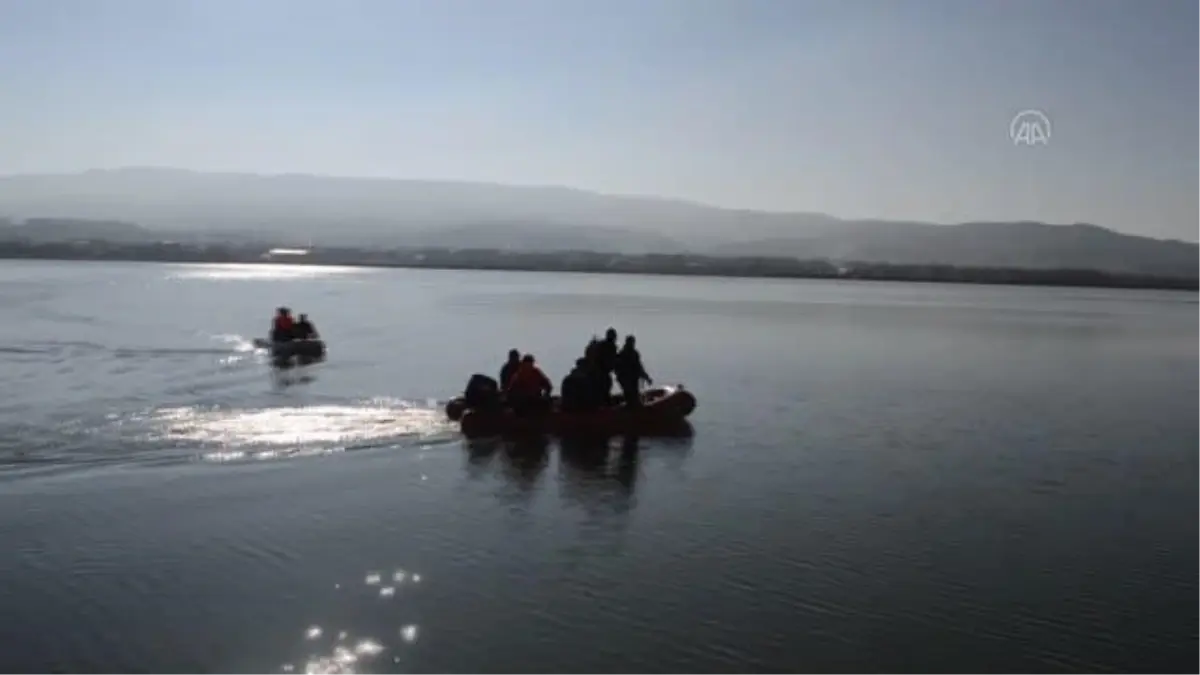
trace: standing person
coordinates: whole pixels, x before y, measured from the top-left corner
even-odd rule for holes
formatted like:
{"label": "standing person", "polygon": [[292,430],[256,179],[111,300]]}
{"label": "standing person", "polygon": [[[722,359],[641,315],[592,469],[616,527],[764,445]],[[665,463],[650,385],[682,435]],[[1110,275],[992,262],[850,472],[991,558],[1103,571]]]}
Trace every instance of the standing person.
{"label": "standing person", "polygon": [[592,365],[597,400],[603,405],[608,405],[611,400],[611,392],[616,363],[618,333],[611,327],[606,330],[605,339],[598,341],[594,338],[589,344],[585,357]]}
{"label": "standing person", "polygon": [[625,400],[625,405],[631,407],[641,407],[640,386],[643,381],[647,384],[652,384],[653,380],[645,371],[640,355],[636,347],[636,341],[634,335],[628,335],[621,350],[617,353],[615,367],[617,379]]}
{"label": "standing person", "polygon": [[601,368],[611,376],[615,372],[618,349],[617,343],[618,337],[616,329],[610,327],[606,331],[604,340],[599,343],[598,350],[598,356]]}

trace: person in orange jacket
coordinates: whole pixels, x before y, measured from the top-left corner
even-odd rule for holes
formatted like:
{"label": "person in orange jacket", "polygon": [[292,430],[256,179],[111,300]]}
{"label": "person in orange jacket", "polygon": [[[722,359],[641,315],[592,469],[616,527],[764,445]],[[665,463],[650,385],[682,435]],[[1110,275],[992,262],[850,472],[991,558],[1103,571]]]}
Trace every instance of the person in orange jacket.
{"label": "person in orange jacket", "polygon": [[272,327],[270,333],[270,340],[275,343],[291,341],[294,337],[294,323],[288,308],[284,307],[279,307],[272,323]]}
{"label": "person in orange jacket", "polygon": [[553,390],[553,383],[537,365],[533,355],[528,353],[523,356],[519,365],[508,382],[504,384],[506,398],[516,414],[521,415],[537,411],[543,411],[549,407],[550,395]]}

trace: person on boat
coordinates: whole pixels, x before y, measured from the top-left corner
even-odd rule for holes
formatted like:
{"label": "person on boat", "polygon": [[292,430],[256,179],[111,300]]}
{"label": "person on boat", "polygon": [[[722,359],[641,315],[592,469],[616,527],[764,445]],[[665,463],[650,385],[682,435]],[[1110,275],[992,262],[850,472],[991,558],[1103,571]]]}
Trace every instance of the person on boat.
{"label": "person on boat", "polygon": [[607,404],[611,390],[611,379],[604,372],[601,364],[600,349],[601,341],[593,336],[585,350],[584,357],[586,378],[589,383],[589,397],[597,401],[601,401]]}
{"label": "person on boat", "polygon": [[581,358],[576,361],[575,366],[563,380],[561,388],[561,409],[565,412],[588,412],[596,409],[599,403],[596,394],[595,381],[590,364],[586,358]]}
{"label": "person on boat", "polygon": [[637,407],[641,406],[640,386],[643,381],[648,384],[652,384],[653,380],[645,371],[640,354],[636,348],[636,338],[632,335],[628,335],[621,350],[617,354],[615,368],[618,383],[622,391],[626,406]]}
{"label": "person on boat", "polygon": [[293,327],[293,338],[299,340],[306,340],[319,339],[318,333],[306,314],[301,313]]}
{"label": "person on boat", "polygon": [[617,328],[611,328],[604,331],[604,340],[600,340],[600,364],[610,373],[617,365]]}
{"label": "person on boat", "polygon": [[604,340],[597,340],[594,336],[585,351],[585,357],[590,363],[597,398],[606,404],[611,400],[611,391],[617,351],[617,331],[610,327],[606,332]]}
{"label": "person on boat", "polygon": [[522,358],[518,367],[506,385],[504,390],[507,401],[512,407],[515,414],[522,415],[546,410],[550,404],[550,395],[553,389],[552,383],[536,364],[535,357],[531,354],[525,354]]}
{"label": "person on boat", "polygon": [[521,353],[516,349],[510,349],[508,353],[507,360],[502,367],[499,374],[499,381],[502,386],[506,386],[521,363]]}
{"label": "person on boat", "polygon": [[618,338],[618,334],[615,329],[610,327],[606,330],[605,339],[599,343],[598,350],[599,365],[604,372],[610,376],[615,372],[618,349],[617,342]]}
{"label": "person on boat", "polygon": [[279,307],[273,320],[269,338],[273,343],[288,342],[294,339],[294,331],[295,325],[291,316],[289,309],[285,307]]}

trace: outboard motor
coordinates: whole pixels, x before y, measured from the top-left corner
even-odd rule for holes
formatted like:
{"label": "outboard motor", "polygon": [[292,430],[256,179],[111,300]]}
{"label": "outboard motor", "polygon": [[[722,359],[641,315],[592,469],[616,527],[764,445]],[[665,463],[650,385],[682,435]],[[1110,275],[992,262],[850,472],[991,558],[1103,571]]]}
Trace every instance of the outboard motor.
{"label": "outboard motor", "polygon": [[496,380],[483,374],[474,374],[470,378],[464,392],[464,401],[468,409],[482,410],[487,409],[494,409],[500,407],[501,401],[500,390]]}

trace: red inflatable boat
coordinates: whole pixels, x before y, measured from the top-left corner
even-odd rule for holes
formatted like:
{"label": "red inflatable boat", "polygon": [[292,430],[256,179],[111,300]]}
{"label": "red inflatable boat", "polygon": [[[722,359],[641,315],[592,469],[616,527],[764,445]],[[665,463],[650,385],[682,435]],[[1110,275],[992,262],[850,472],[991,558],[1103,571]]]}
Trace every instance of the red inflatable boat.
{"label": "red inflatable boat", "polygon": [[697,399],[681,385],[652,388],[642,393],[643,405],[639,408],[630,408],[619,405],[620,397],[616,397],[618,405],[591,412],[572,413],[559,410],[557,396],[552,402],[551,410],[545,413],[526,417],[516,417],[509,411],[482,411],[466,409],[461,398],[452,399],[446,406],[447,415],[453,420],[459,419],[462,433],[468,437],[532,434],[568,435],[580,434],[653,436],[679,433],[689,426],[685,419],[696,409]]}

